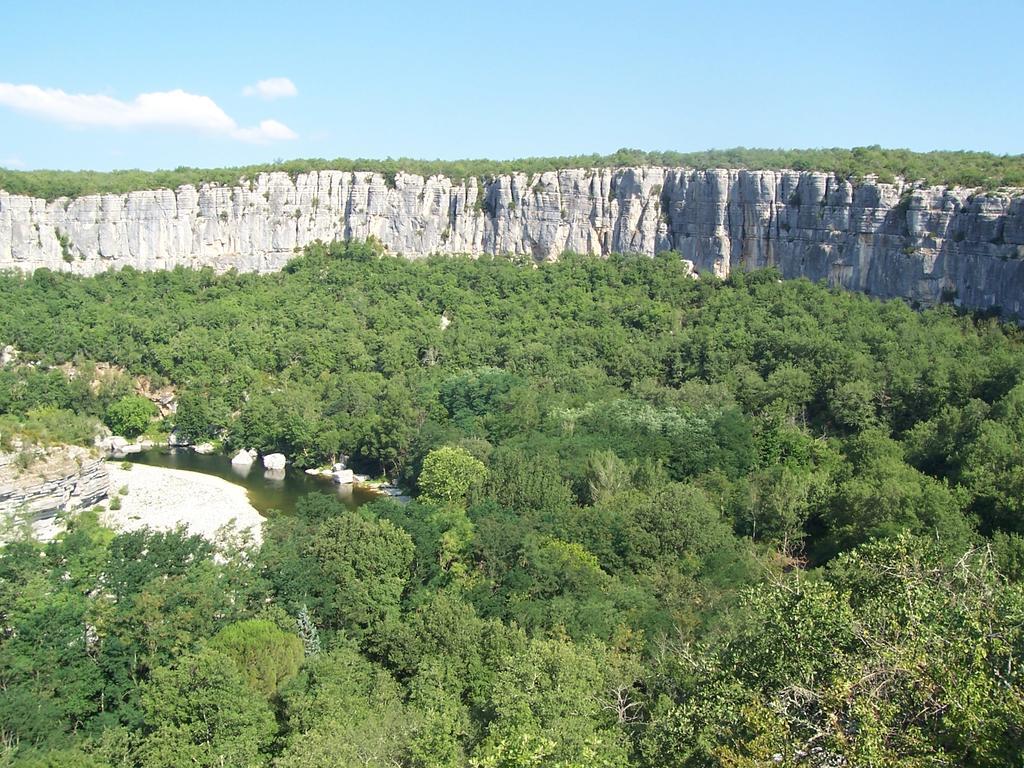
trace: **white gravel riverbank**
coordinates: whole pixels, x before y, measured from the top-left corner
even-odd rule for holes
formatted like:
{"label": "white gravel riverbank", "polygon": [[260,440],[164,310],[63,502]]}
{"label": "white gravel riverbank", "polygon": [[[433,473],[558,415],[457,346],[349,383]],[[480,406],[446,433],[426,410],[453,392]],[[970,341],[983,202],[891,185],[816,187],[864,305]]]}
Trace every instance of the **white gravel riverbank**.
{"label": "white gravel riverbank", "polygon": [[124,469],[119,461],[106,464],[110,475],[110,490],[112,495],[127,485],[128,493],[120,496],[121,509],[106,509],[100,517],[105,523],[118,530],[134,530],[145,526],[155,530],[169,530],[183,524],[192,532],[212,540],[219,529],[233,520],[237,531],[250,530],[256,542],[260,542],[263,517],[250,503],[245,489],[219,478],[195,472],[132,463],[131,469]]}

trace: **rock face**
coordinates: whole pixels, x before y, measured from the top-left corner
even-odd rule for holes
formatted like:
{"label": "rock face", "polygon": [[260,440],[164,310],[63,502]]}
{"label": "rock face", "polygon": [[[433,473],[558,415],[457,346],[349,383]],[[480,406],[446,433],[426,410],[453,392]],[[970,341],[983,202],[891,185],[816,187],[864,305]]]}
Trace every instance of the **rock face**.
{"label": "rock face", "polygon": [[954,301],[973,309],[1001,308],[1004,314],[1024,316],[1024,193],[976,195],[970,189],[850,181],[827,173],[642,167],[502,175],[485,181],[397,174],[392,181],[377,173],[323,171],[304,174],[267,173],[234,187],[202,186],[47,201],[0,192],[0,269],[31,271],[41,267],[86,274],[127,266],[145,270],[210,266],[217,270],[271,271],[280,269],[301,247],[316,240],[377,238],[391,251],[413,257],[434,253],[517,254],[539,260],[553,259],[566,250],[587,253],[678,251],[699,272],[726,276],[731,270],[777,266],[785,277],[806,277],[844,288],[927,303]]}
{"label": "rock face", "polygon": [[92,507],[107,497],[109,490],[108,472],[102,459],[79,447],[66,446],[36,453],[26,467],[19,463],[17,454],[6,453],[0,454],[0,519],[41,520],[53,517],[59,512]]}

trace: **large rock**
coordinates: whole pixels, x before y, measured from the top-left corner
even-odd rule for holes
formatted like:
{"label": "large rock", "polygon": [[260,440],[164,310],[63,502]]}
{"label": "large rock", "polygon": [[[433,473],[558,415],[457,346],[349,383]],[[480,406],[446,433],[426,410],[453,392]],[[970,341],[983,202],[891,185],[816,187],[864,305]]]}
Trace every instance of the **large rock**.
{"label": "large rock", "polygon": [[193,446],[192,450],[196,453],[205,455],[212,454],[216,449],[212,443],[208,442],[203,442]]}
{"label": "large rock", "polygon": [[98,437],[94,442],[97,448],[113,453],[120,452],[130,444],[126,437],[115,435],[109,435],[102,437]]}
{"label": "large rock", "polygon": [[257,457],[257,452],[253,449],[245,450],[244,449],[238,451],[232,459],[231,462],[233,466],[248,466],[254,463]]}
{"label": "large rock", "polygon": [[26,462],[16,454],[0,453],[0,519],[13,517],[18,520],[40,520],[50,518],[60,512],[92,507],[107,497],[109,490],[109,477],[102,458],[83,448],[72,445],[28,452],[32,459]]}
{"label": "large rock", "polygon": [[96,446],[100,449],[116,457],[139,453],[146,447],[142,441],[136,442],[130,442],[123,436],[112,435],[101,437],[94,441]]}
{"label": "large rock", "polygon": [[277,453],[266,455],[263,458],[263,464],[265,469],[270,470],[284,470],[286,463],[286,458],[283,454]]}
{"label": "large rock", "polygon": [[335,483],[342,485],[352,484],[354,481],[354,474],[352,469],[337,469],[332,472],[332,477]]}
{"label": "large rock", "polygon": [[210,266],[217,270],[271,271],[280,269],[301,247],[316,240],[379,238],[392,252],[414,257],[434,253],[510,253],[543,261],[568,250],[585,253],[678,251],[701,274],[777,266],[787,278],[806,277],[840,287],[931,304],[949,300],[977,310],[1000,306],[1005,314],[1024,315],[1024,195],[983,193],[958,187],[917,187],[903,182],[851,181],[828,173],[639,167],[500,175],[486,182],[397,174],[392,181],[371,172],[263,173],[235,187],[205,185],[48,201],[0,192],[0,269],[31,271],[40,267],[87,274],[128,266],[144,270]]}

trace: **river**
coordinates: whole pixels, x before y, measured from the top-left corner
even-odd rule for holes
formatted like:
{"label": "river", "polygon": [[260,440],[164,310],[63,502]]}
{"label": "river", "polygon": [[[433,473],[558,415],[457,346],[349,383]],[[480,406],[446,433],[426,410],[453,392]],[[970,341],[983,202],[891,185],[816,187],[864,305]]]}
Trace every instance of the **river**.
{"label": "river", "polygon": [[246,488],[251,505],[265,515],[273,510],[285,514],[293,513],[298,500],[306,494],[314,492],[332,494],[352,509],[382,497],[368,489],[350,485],[337,485],[331,479],[307,475],[303,471],[288,467],[283,478],[267,477],[259,461],[249,467],[233,466],[229,457],[219,454],[199,454],[187,449],[158,448],[126,456],[127,461],[149,465],[197,472],[218,477]]}

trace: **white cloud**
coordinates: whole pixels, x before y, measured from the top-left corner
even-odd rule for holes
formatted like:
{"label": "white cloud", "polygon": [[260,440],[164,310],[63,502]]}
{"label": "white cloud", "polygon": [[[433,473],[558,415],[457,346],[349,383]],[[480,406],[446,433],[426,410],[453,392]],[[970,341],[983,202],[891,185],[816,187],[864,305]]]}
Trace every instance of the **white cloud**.
{"label": "white cloud", "polygon": [[270,141],[297,139],[297,134],[285,125],[275,120],[269,119],[261,121],[258,127],[251,128],[237,129],[234,134],[237,138],[258,143]]}
{"label": "white cloud", "polygon": [[281,98],[297,96],[298,90],[292,81],[285,77],[276,77],[258,81],[253,85],[248,85],[243,88],[243,96],[256,96],[268,101]]}
{"label": "white cloud", "polygon": [[129,128],[146,127],[175,127],[202,131],[229,136],[238,140],[256,143],[298,138],[293,131],[278,121],[264,120],[257,127],[242,128],[209,97],[190,93],[180,90],[139,94],[131,101],[124,101],[102,94],[70,94],[58,89],[45,89],[32,84],[18,85],[0,82],[0,104],[22,112],[69,125]]}

